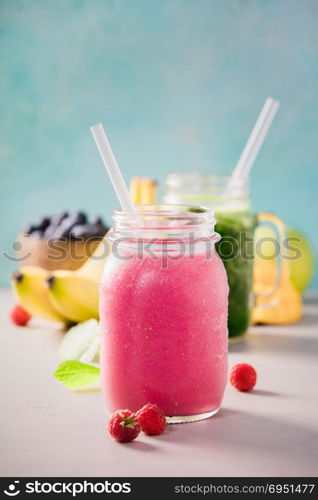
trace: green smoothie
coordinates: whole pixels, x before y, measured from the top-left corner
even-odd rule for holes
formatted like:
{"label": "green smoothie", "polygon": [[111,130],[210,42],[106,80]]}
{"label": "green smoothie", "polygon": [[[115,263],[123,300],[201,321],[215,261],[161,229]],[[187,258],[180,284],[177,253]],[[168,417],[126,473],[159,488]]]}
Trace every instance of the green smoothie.
{"label": "green smoothie", "polygon": [[216,227],[216,231],[223,237],[216,245],[217,251],[222,259],[227,272],[229,287],[229,298],[228,321],[229,337],[232,338],[238,337],[245,333],[250,323],[251,305],[251,294],[253,274],[253,237],[257,222],[256,217],[249,211],[224,211],[215,214],[217,222]]}
{"label": "green smoothie", "polygon": [[215,228],[222,238],[216,245],[217,250],[224,263],[227,272],[229,287],[229,298],[228,321],[229,337],[233,339],[242,336],[247,330],[249,326],[252,307],[253,251],[253,238],[258,218],[249,210],[249,200],[248,179],[238,178],[229,193],[228,189],[229,177],[216,175],[206,175],[199,171],[190,173],[170,173],[166,179],[166,191],[165,202],[170,203],[184,203],[212,208],[217,222]]}

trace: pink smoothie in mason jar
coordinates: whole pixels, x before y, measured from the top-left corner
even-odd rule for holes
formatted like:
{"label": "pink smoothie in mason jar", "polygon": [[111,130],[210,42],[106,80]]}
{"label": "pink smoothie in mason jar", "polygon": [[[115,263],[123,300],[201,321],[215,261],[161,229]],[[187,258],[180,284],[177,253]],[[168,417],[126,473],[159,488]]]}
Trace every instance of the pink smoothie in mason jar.
{"label": "pink smoothie in mason jar", "polygon": [[100,312],[102,333],[101,362],[103,392],[110,410],[125,408],[136,411],[148,402],[156,403],[172,421],[188,421],[201,419],[213,415],[221,405],[227,378],[227,352],[228,342],[227,319],[227,305],[228,287],[226,273],[222,262],[214,249],[214,243],[218,238],[214,231],[215,220],[211,211],[185,206],[139,206],[140,214],[139,227],[122,212],[115,213],[112,238],[113,250],[107,261],[100,286]]}

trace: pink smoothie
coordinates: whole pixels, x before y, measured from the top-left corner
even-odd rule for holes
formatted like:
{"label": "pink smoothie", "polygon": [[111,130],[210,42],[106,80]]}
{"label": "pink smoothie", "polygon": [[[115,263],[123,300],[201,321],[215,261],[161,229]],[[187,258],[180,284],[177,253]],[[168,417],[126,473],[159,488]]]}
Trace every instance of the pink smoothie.
{"label": "pink smoothie", "polygon": [[192,258],[185,256],[177,260],[168,260],[168,269],[162,269],[162,261],[148,256],[138,259],[136,255],[129,261],[118,260],[113,255],[109,257],[101,282],[100,295],[100,312],[102,332],[101,362],[103,390],[109,410],[125,408],[135,411],[148,402],[156,403],[169,416],[188,416],[210,412],[220,407],[227,379],[227,350],[228,342],[227,319],[227,303],[228,287],[226,274],[222,262],[215,252],[210,260],[200,250]]}

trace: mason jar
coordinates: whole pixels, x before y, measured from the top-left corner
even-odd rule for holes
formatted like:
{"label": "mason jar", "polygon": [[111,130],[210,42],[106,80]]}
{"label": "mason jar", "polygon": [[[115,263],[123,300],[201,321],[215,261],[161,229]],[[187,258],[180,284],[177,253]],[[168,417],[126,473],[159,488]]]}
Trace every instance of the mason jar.
{"label": "mason jar", "polygon": [[155,403],[162,409],[170,422],[185,422],[203,419],[211,416],[217,412],[221,405],[227,378],[227,356],[228,334],[227,326],[228,286],[225,268],[215,249],[220,237],[214,230],[215,220],[212,210],[186,205],[140,205],[136,219],[121,211],[116,211],[113,216],[113,231],[109,235],[112,251],[106,263],[100,286],[101,354],[101,372],[103,392],[108,408],[112,411],[125,407],[135,412],[148,402]]}
{"label": "mason jar", "polygon": [[[259,220],[265,224],[274,225],[274,229],[279,239],[281,239],[274,216],[267,214],[261,214],[255,215],[250,208],[250,199],[248,179],[244,178],[231,179],[231,183],[229,188],[230,177],[222,174],[216,175],[206,175],[200,172],[182,172],[180,173],[172,173],[167,176],[165,184],[166,188],[164,201],[168,203],[189,203],[207,206],[215,211],[216,222],[216,231],[223,237],[216,245],[216,249],[223,261],[227,273],[229,288],[228,329],[230,339],[238,339],[247,332],[250,322],[254,298],[252,291],[254,252],[254,232]],[[267,296],[271,296],[278,287],[280,272],[280,265],[279,267],[274,287]]]}

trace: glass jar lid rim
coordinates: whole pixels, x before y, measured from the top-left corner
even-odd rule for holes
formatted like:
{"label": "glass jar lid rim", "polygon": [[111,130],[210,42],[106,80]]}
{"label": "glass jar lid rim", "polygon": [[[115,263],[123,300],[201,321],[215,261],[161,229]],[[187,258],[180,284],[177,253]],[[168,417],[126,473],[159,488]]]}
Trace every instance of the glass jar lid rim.
{"label": "glass jar lid rim", "polygon": [[[214,212],[211,208],[200,205],[188,204],[172,204],[164,203],[162,204],[141,204],[136,206],[138,214],[136,220],[144,218],[160,218],[164,217],[182,220],[183,219],[189,219],[189,217],[203,217],[201,222],[210,223],[215,222]],[[130,220],[134,220],[130,214],[120,209],[116,209],[113,214],[113,219],[118,221],[126,219]]]}
{"label": "glass jar lid rim", "polygon": [[113,235],[114,239],[118,235],[141,237],[160,237],[164,234],[166,239],[176,237],[183,238],[188,238],[193,236],[202,235],[210,237],[216,234],[214,228],[216,223],[213,210],[207,207],[185,204],[160,204],[156,205],[139,205],[136,207],[138,211],[137,217],[133,217],[129,214],[120,210],[116,210],[113,215],[114,228]]}
{"label": "glass jar lid rim", "polygon": [[[210,172],[195,170],[188,170],[183,171],[177,171],[168,173],[165,180],[166,185],[171,186],[180,186],[180,183],[195,182],[196,180],[200,182],[208,182],[210,186],[217,185],[227,185],[231,178],[231,172],[221,171],[215,171],[211,173]],[[249,179],[245,177],[236,177],[233,181],[236,186],[241,186],[243,187],[248,185]]]}

